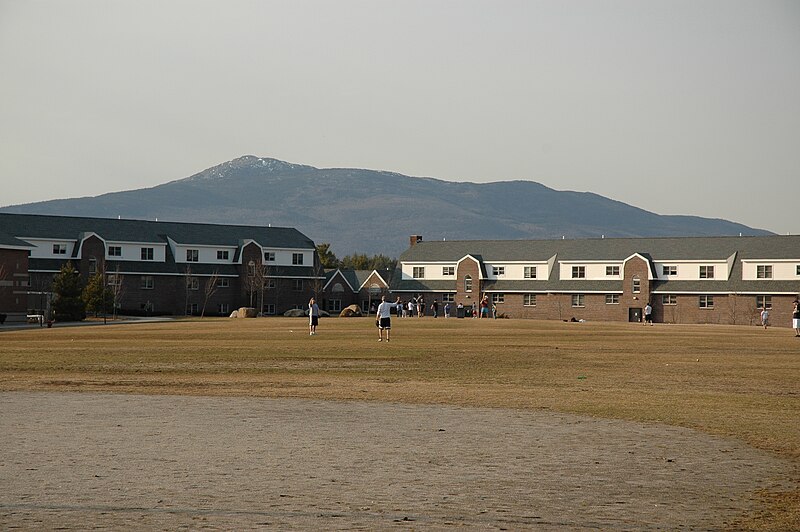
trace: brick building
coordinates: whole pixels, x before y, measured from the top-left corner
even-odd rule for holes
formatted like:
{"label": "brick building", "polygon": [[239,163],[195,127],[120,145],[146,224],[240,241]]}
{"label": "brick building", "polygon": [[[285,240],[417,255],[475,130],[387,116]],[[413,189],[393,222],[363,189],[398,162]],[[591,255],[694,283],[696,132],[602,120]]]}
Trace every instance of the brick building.
{"label": "brick building", "polygon": [[337,314],[343,309],[354,304],[359,306],[363,312],[374,312],[382,296],[389,296],[388,270],[382,274],[376,270],[335,269],[326,272],[326,281],[324,286],[322,299],[320,307],[332,314]]}
{"label": "brick building", "polygon": [[469,307],[485,294],[491,298],[499,313],[508,317],[569,320],[640,321],[646,303],[651,302],[655,322],[749,324],[758,322],[760,309],[766,306],[770,311],[770,321],[777,326],[791,326],[792,301],[800,294],[800,236],[646,238],[510,241],[446,241],[424,242],[420,236],[411,236],[409,249],[400,256],[398,269],[391,282],[391,292],[407,297],[423,293],[426,300],[437,299]]}
{"label": "brick building", "polygon": [[97,271],[105,272],[109,284],[117,294],[116,305],[122,314],[188,314],[225,315],[242,306],[258,307],[264,314],[279,314],[291,308],[306,308],[315,286],[324,280],[314,242],[294,228],[166,222],[0,213],[0,312],[18,318],[29,312],[47,314],[53,277],[67,261],[71,262],[85,281]]}

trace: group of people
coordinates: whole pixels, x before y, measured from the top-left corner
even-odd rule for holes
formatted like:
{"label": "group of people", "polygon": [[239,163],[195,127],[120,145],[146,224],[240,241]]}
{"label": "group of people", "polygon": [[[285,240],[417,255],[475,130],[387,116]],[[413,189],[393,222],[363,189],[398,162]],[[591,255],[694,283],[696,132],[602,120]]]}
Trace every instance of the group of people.
{"label": "group of people", "polygon": [[[406,304],[401,301],[399,296],[394,304],[387,302],[385,296],[381,296],[381,301],[376,310],[376,325],[379,330],[379,341],[383,341],[385,330],[386,341],[390,342],[391,318],[391,312],[394,307],[398,316],[406,317],[413,316],[416,310],[418,318],[425,315],[424,299],[420,296],[411,300]],[[309,328],[311,336],[315,335],[319,320],[320,312],[314,298],[311,298],[309,304]],[[795,337],[800,337],[800,300],[796,298],[793,302],[792,319],[792,326],[795,332]],[[496,319],[496,307],[492,304],[490,308],[488,296],[483,296],[480,305],[480,318],[490,318],[490,309]],[[648,302],[644,309],[644,318],[643,323],[653,325],[651,304]],[[765,307],[760,313],[761,323],[766,330],[768,326],[769,312]],[[431,308],[434,318],[438,316],[439,303],[435,298]],[[444,317],[450,317],[450,302],[444,305]],[[477,317],[476,304],[472,304],[473,318]],[[458,308],[463,309],[463,305],[459,303]]]}

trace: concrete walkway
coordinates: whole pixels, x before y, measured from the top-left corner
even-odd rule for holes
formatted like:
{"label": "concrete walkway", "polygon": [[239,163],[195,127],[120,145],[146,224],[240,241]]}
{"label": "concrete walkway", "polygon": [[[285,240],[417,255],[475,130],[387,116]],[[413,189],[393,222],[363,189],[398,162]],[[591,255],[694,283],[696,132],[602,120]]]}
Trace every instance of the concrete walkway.
{"label": "concrete walkway", "polygon": [[0,528],[84,530],[99,527],[117,530],[246,529],[475,529],[637,530],[718,529],[751,507],[753,490],[785,484],[790,463],[735,441],[678,428],[529,411],[281,399],[16,392],[0,393]]}

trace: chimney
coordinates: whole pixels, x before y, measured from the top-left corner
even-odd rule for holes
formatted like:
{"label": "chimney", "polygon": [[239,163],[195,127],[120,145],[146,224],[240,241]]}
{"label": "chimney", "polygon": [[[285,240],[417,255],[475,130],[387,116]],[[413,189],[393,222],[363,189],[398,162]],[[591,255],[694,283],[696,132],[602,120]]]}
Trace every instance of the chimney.
{"label": "chimney", "polygon": [[416,244],[420,242],[422,242],[423,238],[421,235],[411,235],[410,238],[410,246],[414,246]]}

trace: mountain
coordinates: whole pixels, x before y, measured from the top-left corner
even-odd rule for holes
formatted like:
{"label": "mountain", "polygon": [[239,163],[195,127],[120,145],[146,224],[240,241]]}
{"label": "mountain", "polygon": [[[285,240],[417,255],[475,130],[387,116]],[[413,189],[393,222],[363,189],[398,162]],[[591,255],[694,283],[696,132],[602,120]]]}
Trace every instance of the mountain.
{"label": "mountain", "polygon": [[266,225],[295,227],[318,243],[328,242],[339,257],[356,252],[379,253],[396,256],[408,247],[408,235],[422,235],[426,240],[505,239],[612,237],[759,235],[772,233],[725,220],[688,216],[658,215],[596,194],[554,190],[535,182],[509,181],[480,184],[451,182],[430,178],[411,177],[396,173],[358,169],[322,169],[254,156],[245,156],[208,169],[192,176],[150,188],[104,194],[99,196],[46,201],[0,208],[4,212],[199,222]]}

